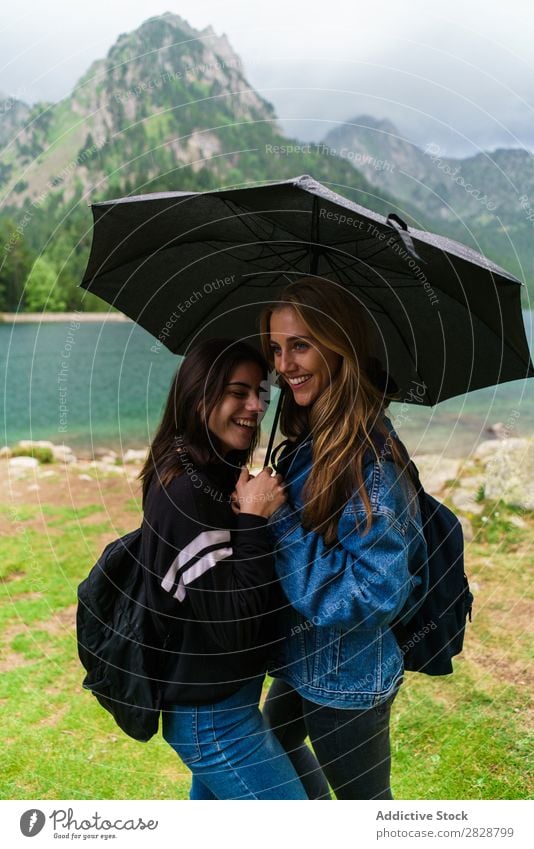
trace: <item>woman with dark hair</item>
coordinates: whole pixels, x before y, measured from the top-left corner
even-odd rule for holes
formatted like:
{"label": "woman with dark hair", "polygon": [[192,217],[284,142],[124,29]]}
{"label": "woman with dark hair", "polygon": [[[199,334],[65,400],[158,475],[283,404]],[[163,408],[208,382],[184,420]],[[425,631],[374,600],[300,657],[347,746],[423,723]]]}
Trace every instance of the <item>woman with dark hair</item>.
{"label": "woman with dark hair", "polygon": [[[266,526],[268,517],[286,501],[281,479],[268,469],[251,478],[246,468],[259,438],[259,422],[264,409],[267,369],[262,355],[245,343],[214,339],[199,344],[187,354],[171,385],[163,416],[141,475],[143,491],[143,561],[146,567],[148,603],[160,632],[167,634],[162,731],[167,741],[193,773],[190,799],[308,799],[305,791],[283,749],[262,718],[258,706],[269,652],[277,636],[275,612],[279,605],[272,553]],[[240,506],[239,515],[233,512],[231,500],[234,489]]]}
{"label": "woman with dark hair", "polygon": [[277,678],[269,694],[264,714],[301,775],[309,775],[312,767],[304,739],[308,734],[322,769],[338,799],[391,799],[389,723],[391,705],[402,682],[403,657],[390,625],[409,606],[416,604],[426,591],[425,580],[412,572],[426,573],[426,547],[416,493],[409,471],[408,460],[385,413],[390,388],[371,353],[365,317],[356,299],[339,285],[321,279],[303,278],[288,285],[275,302],[264,310],[260,321],[265,354],[278,373],[282,391],[281,430],[286,439],[275,465],[285,482],[288,500],[270,516],[268,524],[275,547],[275,568],[290,606],[286,606],[286,637],[272,673]]}

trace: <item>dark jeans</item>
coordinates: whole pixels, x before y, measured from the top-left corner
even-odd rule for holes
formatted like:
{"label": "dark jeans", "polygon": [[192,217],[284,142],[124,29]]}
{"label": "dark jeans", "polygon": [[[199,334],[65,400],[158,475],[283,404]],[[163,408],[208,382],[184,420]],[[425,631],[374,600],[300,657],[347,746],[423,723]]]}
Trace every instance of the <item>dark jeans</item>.
{"label": "dark jeans", "polygon": [[[303,698],[288,684],[276,678],[271,686],[263,711],[265,718],[290,758],[310,798],[329,798],[324,779],[325,775],[338,800],[393,799],[390,784],[390,752],[389,729],[390,710],[394,696],[382,704],[366,710],[340,709],[316,704]],[[317,763],[303,742],[309,736],[322,771],[317,769]]]}

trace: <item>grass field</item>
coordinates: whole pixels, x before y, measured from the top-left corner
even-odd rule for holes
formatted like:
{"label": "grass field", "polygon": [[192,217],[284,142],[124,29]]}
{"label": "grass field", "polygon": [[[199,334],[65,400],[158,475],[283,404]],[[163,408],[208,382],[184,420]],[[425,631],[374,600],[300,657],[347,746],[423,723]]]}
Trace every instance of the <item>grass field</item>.
{"label": "grass field", "polygon": [[[84,505],[63,504],[45,492],[45,501],[19,493],[14,502],[0,504],[0,526],[4,531],[0,543],[1,699],[3,719],[3,744],[0,756],[0,795],[5,799],[186,799],[189,787],[189,773],[159,736],[145,745],[125,737],[92,696],[81,688],[83,672],[77,657],[74,625],[76,588],[108,540],[139,525],[138,498],[104,497],[100,487]],[[456,662],[454,676],[438,679],[409,674],[394,705],[392,717],[393,789],[398,799],[524,799],[532,796],[532,775],[529,771],[529,692],[532,676],[528,634],[532,616],[530,567],[534,548],[534,514],[511,510],[502,504],[484,504],[484,513],[472,518],[475,535],[467,550],[467,566],[476,600],[473,622],[468,631],[465,652]]]}

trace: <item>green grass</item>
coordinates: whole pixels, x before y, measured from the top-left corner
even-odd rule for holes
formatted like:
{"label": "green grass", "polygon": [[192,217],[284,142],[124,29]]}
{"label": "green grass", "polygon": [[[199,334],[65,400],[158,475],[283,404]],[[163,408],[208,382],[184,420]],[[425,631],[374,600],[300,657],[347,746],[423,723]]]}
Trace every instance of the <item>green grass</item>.
{"label": "green grass", "polygon": [[[0,702],[3,706],[3,746],[0,753],[0,794],[2,798],[170,798],[187,798],[189,784],[188,771],[160,737],[147,744],[137,743],[123,735],[93,697],[82,689],[83,670],[77,658],[74,624],[76,589],[101,550],[100,535],[110,529],[110,523],[78,524],[79,519],[103,512],[101,504],[74,509],[44,505],[42,509],[50,526],[63,528],[61,535],[47,537],[23,524],[36,518],[42,510],[34,507],[16,506],[18,534],[2,540],[2,573],[0,619],[4,641],[2,656],[4,665],[0,683]],[[137,523],[132,514],[132,524],[116,530],[118,534],[131,529]]]}
{"label": "green grass", "polygon": [[527,706],[528,695],[519,688],[497,683],[488,676],[481,677],[476,667],[457,659],[451,680],[425,679],[422,675],[410,674],[394,704],[392,727],[393,770],[392,785],[395,797],[407,799],[522,799],[529,794],[528,758],[529,748],[527,736],[518,719]]}
{"label": "green grass", "polygon": [[473,528],[478,542],[494,545],[501,543],[508,550],[518,544],[522,537],[522,530],[512,523],[512,518],[517,517],[522,518],[525,511],[521,508],[508,505],[501,501],[492,501],[485,499],[482,489],[477,496],[477,501],[485,506],[482,513],[476,515],[473,520]]}
{"label": "green grass", "polygon": [[[102,536],[113,532],[110,522],[100,522],[101,504],[75,509],[47,504],[40,507],[20,506],[0,513],[13,519],[15,533],[1,542],[0,624],[3,642],[0,683],[0,702],[3,706],[3,745],[0,751],[0,794],[4,799],[120,799],[187,799],[190,774],[160,736],[143,745],[127,738],[92,696],[81,688],[83,671],[77,657],[74,624],[76,589],[103,547]],[[522,514],[529,526],[524,530],[509,524],[510,510],[488,504],[483,511],[489,522],[476,520],[476,537],[467,550],[467,567],[471,581],[477,584],[473,623],[468,627],[465,655],[456,660],[454,675],[443,679],[409,674],[395,702],[392,715],[393,789],[398,799],[521,799],[532,795],[527,759],[529,751],[526,715],[528,690],[521,677],[531,658],[520,613],[532,590],[525,567],[534,537],[532,515]],[[124,527],[115,527],[116,535],[135,528],[140,514],[133,498],[127,503]],[[35,525],[43,512],[50,535]],[[486,527],[497,521],[499,540]]]}

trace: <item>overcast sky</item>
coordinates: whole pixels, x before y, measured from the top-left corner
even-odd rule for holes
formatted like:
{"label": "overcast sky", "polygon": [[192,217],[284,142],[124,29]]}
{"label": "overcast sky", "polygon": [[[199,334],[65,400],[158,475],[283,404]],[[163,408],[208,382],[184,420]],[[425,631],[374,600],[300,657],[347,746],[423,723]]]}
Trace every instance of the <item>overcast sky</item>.
{"label": "overcast sky", "polygon": [[70,0],[18,0],[3,9],[0,27],[0,91],[31,103],[41,99],[57,101],[68,94],[93,60],[104,56],[119,34],[133,30],[149,17],[169,11],[179,14],[198,30],[212,24],[217,34],[225,33],[242,60],[248,80],[274,105],[284,131],[306,140],[319,141],[332,126],[363,113],[394,121],[401,135],[420,144],[438,143],[448,155],[463,155],[500,146],[534,148],[534,4],[529,0],[508,0],[493,7],[485,0],[449,0],[446,6],[433,8],[427,0],[381,0],[377,4],[358,0],[338,0],[313,6],[310,0],[272,0],[262,3],[252,0],[97,0],[77,6]]}

